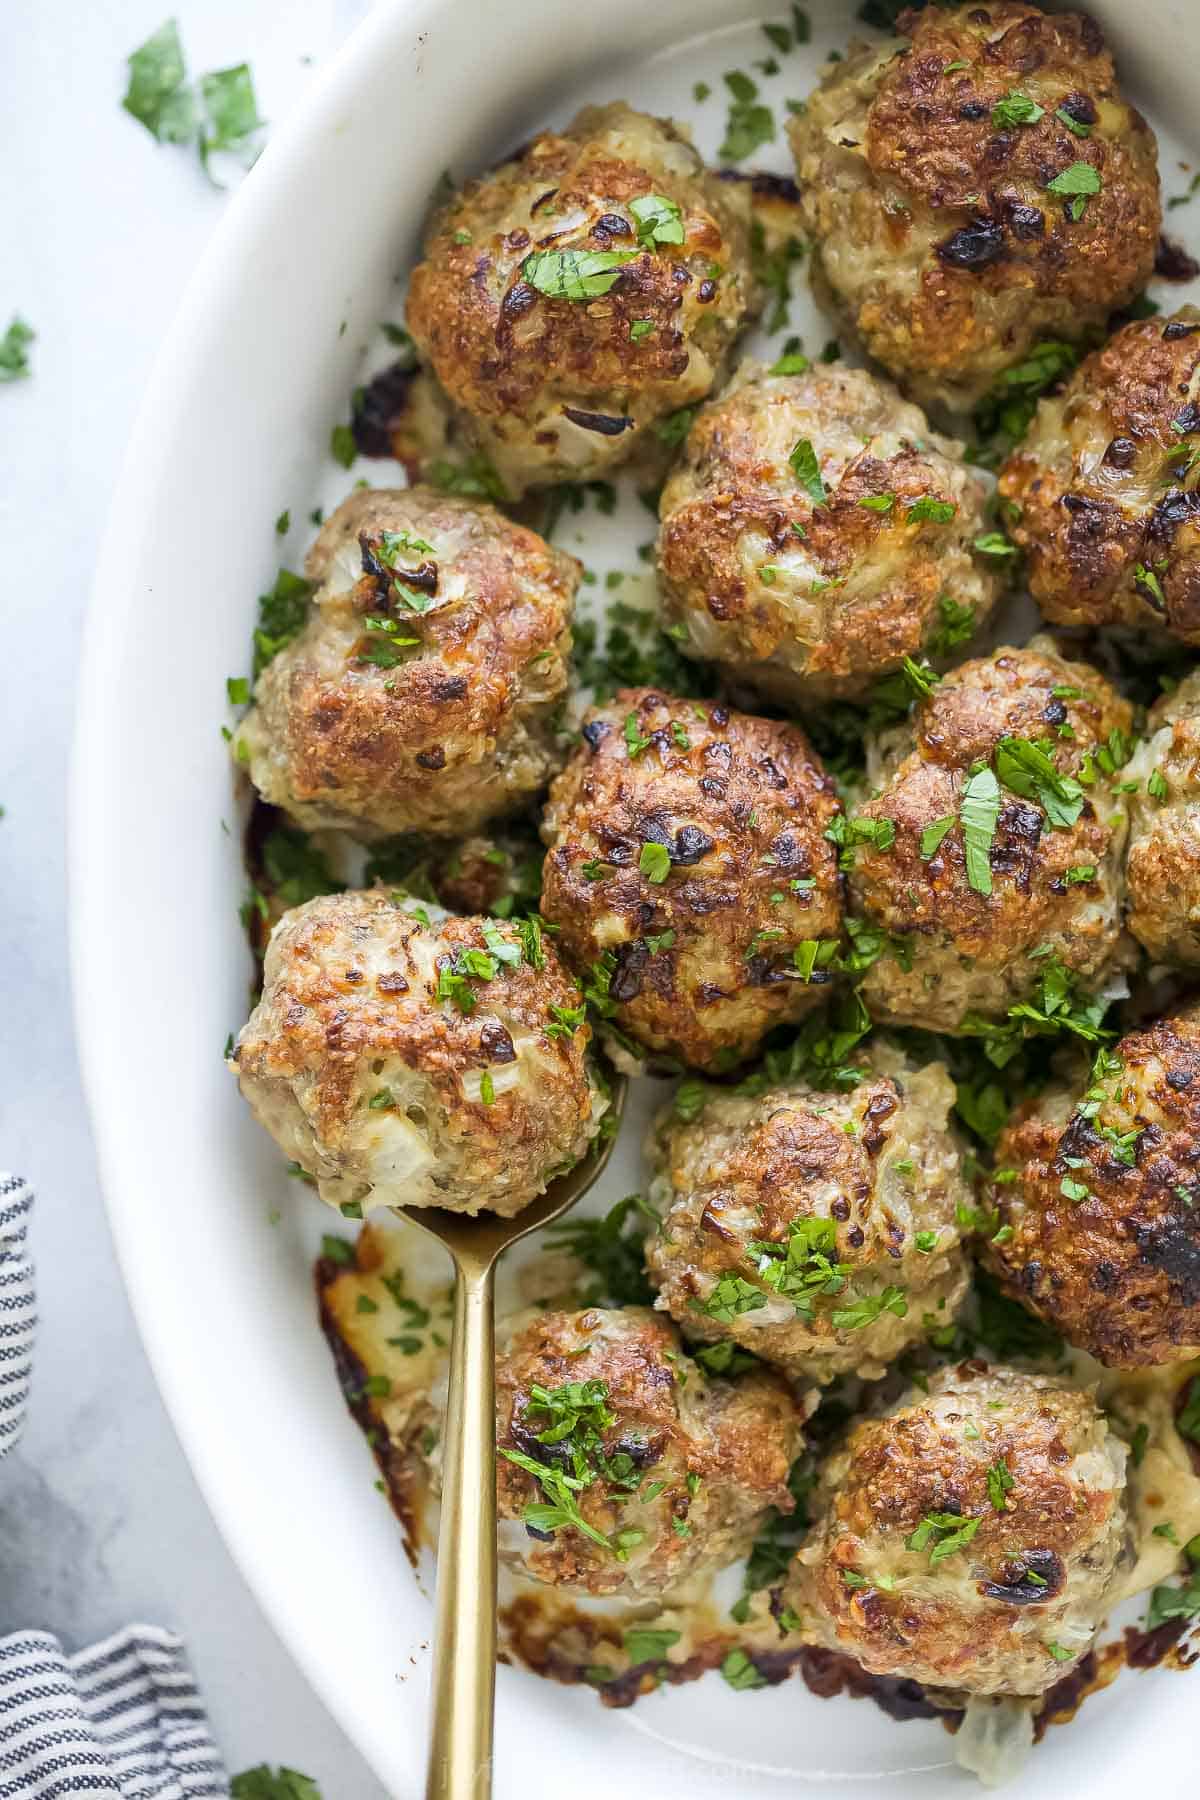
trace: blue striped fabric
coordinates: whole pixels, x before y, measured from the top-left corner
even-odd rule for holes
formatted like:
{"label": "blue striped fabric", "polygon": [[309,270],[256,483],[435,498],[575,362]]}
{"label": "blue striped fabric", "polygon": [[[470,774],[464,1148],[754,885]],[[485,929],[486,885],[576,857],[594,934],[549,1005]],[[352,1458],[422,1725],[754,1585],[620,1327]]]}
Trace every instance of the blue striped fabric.
{"label": "blue striped fabric", "polygon": [[36,1316],[32,1266],[26,1252],[27,1222],[33,1199],[32,1189],[19,1177],[0,1173],[0,1457],[15,1445],[23,1425],[28,1396]]}
{"label": "blue striped fabric", "polygon": [[152,1627],[132,1626],[90,1649],[68,1656],[55,1636],[29,1631],[0,1639],[0,1800],[59,1800],[68,1796],[102,1796],[109,1800],[227,1800],[230,1784],[211,1736],[204,1710],[177,1636]]}

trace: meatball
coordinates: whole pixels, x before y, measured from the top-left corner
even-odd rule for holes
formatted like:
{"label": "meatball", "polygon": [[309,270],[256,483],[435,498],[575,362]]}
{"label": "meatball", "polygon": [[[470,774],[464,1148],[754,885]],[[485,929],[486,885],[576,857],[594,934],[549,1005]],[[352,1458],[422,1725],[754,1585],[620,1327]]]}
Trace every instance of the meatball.
{"label": "meatball", "polygon": [[542,910],[568,963],[588,974],[588,989],[621,1041],[676,1057],[697,1067],[725,1068],[751,1053],[771,1026],[796,1020],[826,992],[839,950],[842,911],[836,847],[824,835],[840,811],[833,786],[798,727],[644,690],[626,690],[586,715],[580,748],[553,785],[543,827],[550,848],[544,864]]}
{"label": "meatball", "polygon": [[868,352],[918,397],[955,409],[967,408],[1043,337],[1078,341],[1138,294],[1152,273],[1161,218],[1155,139],[1147,123],[1122,98],[1099,26],[1084,14],[1048,15],[1022,0],[996,0],[986,6],[928,7],[902,14],[897,28],[909,41],[860,46],[833,67],[789,128],[813,257],[814,281],[844,316]]}
{"label": "meatball", "polygon": [[532,921],[518,927],[479,918],[432,918],[429,909],[377,890],[319,897],[288,912],[272,933],[266,956],[262,998],[238,1038],[230,1063],[253,1113],[289,1157],[314,1178],[322,1198],[352,1217],[371,1207],[409,1205],[513,1216],[586,1151],[606,1105],[585,1056],[590,1035],[577,989]]}
{"label": "meatball", "polygon": [[737,677],[784,704],[860,695],[907,655],[940,654],[988,615],[999,584],[994,561],[973,551],[974,539],[985,530],[985,485],[960,461],[962,445],[932,433],[922,412],[865,370],[824,366],[796,375],[774,375],[748,366],[721,398],[702,409],[689,434],[682,461],[663,490],[658,552],[668,614],[684,632],[679,647],[699,658],[720,661]]}
{"label": "meatball", "polygon": [[344,828],[367,840],[408,831],[456,834],[523,805],[561,762],[554,729],[566,689],[571,613],[581,565],[489,506],[418,489],[355,492],[326,522],[309,555],[306,572],[318,588],[307,627],[267,665],[256,684],[255,703],[236,733],[234,749],[260,793],[307,828]]}
{"label": "meatball", "polygon": [[686,1121],[671,1104],[658,1115],[646,1148],[653,1177],[649,1195],[662,1223],[646,1244],[647,1269],[659,1290],[658,1306],[670,1312],[687,1336],[709,1342],[729,1340],[798,1376],[826,1382],[846,1372],[876,1378],[909,1346],[924,1339],[931,1319],[939,1328],[950,1323],[967,1290],[968,1273],[956,1218],[972,1203],[949,1120],[956,1089],[943,1064],[912,1065],[890,1048],[875,1044],[852,1091],[824,1092],[801,1081],[746,1095],[713,1089],[693,1116],[691,1091],[684,1089]]}
{"label": "meatball", "polygon": [[1126,861],[1127,926],[1153,957],[1164,962],[1200,966],[1200,671],[1191,672],[1150,711],[1146,737],[1125,772],[1138,783],[1131,800],[1130,838]]}
{"label": "meatball", "polygon": [[1111,1367],[1158,1365],[1200,1355],[1200,1009],[1192,1007],[1126,1035],[1113,1050],[1100,1050],[1091,1074],[1053,1087],[1024,1104],[997,1141],[996,1160],[1004,1178],[992,1184],[1001,1237],[991,1242],[987,1257],[1007,1290],[1078,1346]]}
{"label": "meatball", "polygon": [[[745,1552],[771,1506],[788,1513],[795,1507],[787,1485],[788,1469],[802,1446],[801,1415],[785,1382],[766,1370],[732,1381],[712,1378],[684,1352],[673,1326],[645,1308],[525,1314],[514,1320],[497,1360],[499,1549],[503,1560],[534,1580],[589,1594],[643,1600],[656,1597],[702,1571],[721,1568]],[[564,1475],[585,1484],[568,1488]]]}
{"label": "meatball", "polygon": [[1084,361],[1061,392],[1041,401],[1031,430],[1005,463],[999,485],[1014,514],[1010,533],[1027,554],[1028,585],[1048,620],[1072,627],[1108,626],[1200,646],[1200,495],[1195,472],[1200,460],[1200,309],[1188,305],[1167,321],[1160,316],[1128,324]]}
{"label": "meatball", "polygon": [[1119,869],[1126,822],[1111,793],[1111,778],[1129,754],[1130,708],[1092,667],[1064,660],[1042,639],[1023,650],[1004,649],[964,665],[940,682],[916,709],[910,728],[882,741],[872,753],[882,789],[847,826],[855,866],[848,876],[852,901],[882,937],[883,953],[864,976],[864,994],[875,1015],[937,1030],[970,1032],[981,1021],[1003,1020],[1009,1008],[1057,990],[1056,1010],[1078,982],[1095,991],[1108,979],[1121,946]]}
{"label": "meatball", "polygon": [[967,1694],[1037,1695],[1054,1684],[1088,1651],[1126,1554],[1125,1451],[1090,1395],[1045,1377],[969,1362],[933,1374],[927,1393],[911,1392],[881,1417],[860,1419],[820,1471],[816,1522],[782,1592],[822,1642],[853,1657],[868,1671]]}
{"label": "meatball", "polygon": [[616,104],[585,108],[563,133],[543,131],[514,159],[457,192],[434,221],[409,290],[407,322],[421,354],[429,361],[472,436],[514,497],[532,485],[602,476],[627,459],[665,416],[705,398],[719,378],[727,351],[757,301],[750,268],[749,184],[725,184],[708,172],[680,127]]}

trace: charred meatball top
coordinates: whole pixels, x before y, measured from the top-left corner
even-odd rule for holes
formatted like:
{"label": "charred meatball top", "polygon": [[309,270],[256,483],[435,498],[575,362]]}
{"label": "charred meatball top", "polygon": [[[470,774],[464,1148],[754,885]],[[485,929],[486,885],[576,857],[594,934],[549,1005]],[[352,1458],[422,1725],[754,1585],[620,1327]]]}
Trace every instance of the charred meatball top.
{"label": "charred meatball top", "polygon": [[265,964],[263,996],[237,1040],[230,1064],[251,1110],[284,1151],[315,1179],[322,1198],[344,1210],[399,1205],[433,1205],[471,1213],[484,1210],[511,1217],[586,1151],[605,1105],[585,1058],[590,1034],[575,984],[535,929],[475,918],[431,918],[429,909],[379,891],[322,896],[288,912],[272,933]]}
{"label": "charred meatball top", "polygon": [[[515,1320],[497,1358],[498,1490],[501,1555],[533,1580],[585,1593],[640,1600],[659,1596],[699,1572],[722,1567],[744,1553],[769,1507],[793,1511],[787,1473],[802,1444],[801,1415],[785,1382],[765,1369],[735,1381],[710,1378],[684,1351],[672,1326],[646,1309],[632,1307],[615,1311],[551,1312]],[[574,1492],[561,1484],[563,1474],[584,1483]]]}
{"label": "charred meatball top", "polygon": [[1026,552],[1029,587],[1048,620],[1073,627],[1117,627],[1200,646],[1200,309],[1188,305],[1170,318],[1157,317],[1128,324],[1083,362],[1061,392],[1040,401],[1033,425],[1002,471],[999,487],[1014,511],[1011,535]]}
{"label": "charred meatball top", "polygon": [[698,1109],[692,1083],[659,1114],[647,1143],[651,1200],[662,1222],[646,1243],[646,1264],[660,1300],[688,1337],[712,1343],[730,1340],[797,1375],[825,1382],[847,1372],[877,1378],[901,1352],[952,1321],[969,1285],[958,1220],[972,1201],[949,1120],[956,1089],[941,1062],[919,1068],[879,1041],[861,1063],[857,1087],[832,1093],[799,1082],[744,1094],[710,1089]]}
{"label": "charred meatball top", "polygon": [[1161,219],[1155,139],[1147,123],[1122,97],[1100,27],[1084,13],[1047,14],[1022,0],[992,0],[988,5],[932,6],[903,12],[896,27],[906,41],[859,47],[831,69],[790,128],[817,286],[826,289],[870,353],[916,395],[956,409],[966,408],[1042,337],[1077,341],[1141,291],[1152,271]]}
{"label": "charred meatball top", "polygon": [[542,910],[557,929],[555,941],[623,1039],[700,1067],[725,1067],[750,1054],[771,1026],[799,1018],[827,989],[838,954],[842,912],[836,848],[824,835],[840,811],[833,787],[799,728],[734,712],[724,705],[669,698],[653,690],[626,690],[586,715],[580,747],[552,788],[543,828],[549,847],[544,868]]}
{"label": "charred meatball top", "polygon": [[1200,671],[1191,672],[1150,711],[1145,739],[1126,771],[1138,786],[1130,801],[1131,821],[1126,867],[1128,927],[1154,958],[1164,962],[1200,966]]}
{"label": "charred meatball top", "polygon": [[825,1643],[854,1657],[867,1671],[969,1694],[1036,1695],[1051,1686],[1089,1649],[1125,1554],[1125,1449],[1090,1396],[1048,1378],[969,1362],[932,1375],[927,1393],[911,1393],[881,1417],[860,1419],[821,1469],[816,1521],[784,1587],[784,1598]]}
{"label": "charred meatball top", "polygon": [[773,375],[749,365],[721,398],[702,409],[689,433],[682,460],[663,490],[658,551],[668,615],[687,631],[680,648],[725,665],[740,679],[785,703],[861,695],[907,655],[943,654],[986,618],[999,585],[994,559],[973,550],[974,540],[985,531],[983,482],[961,462],[962,446],[931,431],[921,409],[902,400],[893,387],[862,370],[824,366],[793,375]]}
{"label": "charred meatball top", "polygon": [[261,794],[306,828],[344,828],[367,840],[409,831],[455,834],[522,805],[562,762],[554,727],[566,687],[572,606],[581,571],[579,563],[488,505],[418,489],[355,492],[326,521],[307,559],[307,575],[317,588],[307,627],[272,659],[257,681],[254,704],[235,735],[234,750]]}
{"label": "charred meatball top", "polygon": [[411,283],[406,316],[416,344],[513,496],[538,483],[597,477],[629,457],[658,420],[705,397],[716,383],[728,349],[756,302],[750,267],[750,216],[747,184],[726,184],[707,172],[691,143],[675,125],[616,104],[585,108],[563,133],[541,132],[516,158],[460,190],[436,218]]}
{"label": "charred meatball top", "polygon": [[882,789],[847,830],[860,836],[849,878],[852,904],[890,940],[865,977],[864,991],[873,1014],[949,1032],[972,1029],[973,1019],[999,1020],[1018,1002],[1037,1001],[1049,973],[1092,990],[1104,984],[1120,945],[1119,869],[1126,821],[1111,792],[1112,778],[1130,752],[1131,708],[1092,667],[1064,660],[1039,639],[1024,650],[1005,648],[953,671],[915,708],[911,723],[877,743],[868,765]]}
{"label": "charred meatball top", "polygon": [[993,1199],[1007,1233],[990,1245],[989,1260],[1009,1292],[1106,1365],[1133,1368],[1200,1356],[1200,1012],[1194,1007],[1123,1037],[1112,1050],[1101,1050],[1089,1078],[1049,1090],[1026,1103],[996,1143],[996,1162],[1007,1178],[994,1184]]}

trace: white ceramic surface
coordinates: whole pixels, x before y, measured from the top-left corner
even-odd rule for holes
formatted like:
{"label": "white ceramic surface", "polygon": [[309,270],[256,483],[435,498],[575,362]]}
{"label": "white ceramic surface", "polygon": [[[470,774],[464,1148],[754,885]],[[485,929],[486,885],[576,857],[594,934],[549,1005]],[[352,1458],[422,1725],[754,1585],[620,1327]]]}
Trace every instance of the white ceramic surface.
{"label": "white ceramic surface", "polygon": [[[328,1216],[281,1177],[276,1153],[245,1115],[220,1060],[225,1034],[244,1017],[248,961],[234,909],[241,878],[228,768],[220,736],[225,675],[244,669],[255,594],[270,583],[276,552],[270,521],[338,496],[323,454],[377,320],[397,316],[396,277],[411,258],[426,200],[445,166],[465,174],[520,141],[532,125],[615,94],[688,117],[690,84],[769,53],[753,8],[723,0],[612,0],[578,11],[544,0],[501,9],[485,0],[406,0],[370,18],[292,123],[280,132],[218,231],[164,351],[134,435],[99,570],[86,647],[73,796],[73,945],[79,1042],[114,1230],[141,1329],[181,1437],[234,1554],[305,1670],[397,1797],[419,1790],[431,1618],[340,1396],[312,1312],[309,1257]],[[612,1788],[671,1796],[889,1792],[935,1796],[966,1790],[940,1726],[894,1725],[864,1703],[813,1700],[796,1680],[768,1693],[735,1694],[714,1678],[608,1713],[589,1690],[566,1690],[502,1668],[498,1702],[497,1793],[529,1800]],[[1191,1791],[1183,1678],[1129,1676],[1090,1703],[1083,1726],[1051,1734],[1021,1783],[1030,1800],[1087,1787],[1099,1800],[1147,1779],[1166,1797]],[[1112,30],[1130,89],[1176,144],[1164,157],[1171,192],[1193,114],[1200,18],[1187,0],[1147,0],[1136,12],[1112,0],[1094,8]],[[850,6],[808,5],[819,50],[846,40]],[[634,1133],[605,1187],[610,1198],[637,1183]],[[720,120],[712,100],[699,138],[710,149]],[[796,324],[819,329],[804,300]],[[707,32],[712,43],[670,50]]]}

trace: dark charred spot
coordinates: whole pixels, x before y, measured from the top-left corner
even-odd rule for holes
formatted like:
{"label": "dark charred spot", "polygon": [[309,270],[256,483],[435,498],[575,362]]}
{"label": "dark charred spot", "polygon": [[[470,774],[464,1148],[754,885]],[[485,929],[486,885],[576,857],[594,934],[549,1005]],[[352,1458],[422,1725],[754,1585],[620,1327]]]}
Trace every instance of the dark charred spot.
{"label": "dark charred spot", "polygon": [[716,282],[710,278],[705,278],[701,283],[697,293],[697,299],[700,304],[709,304],[716,295],[717,289]]}
{"label": "dark charred spot", "polygon": [[1081,45],[1088,56],[1100,56],[1106,48],[1106,41],[1099,23],[1088,13],[1082,12],[1078,15]]}
{"label": "dark charred spot", "polygon": [[776,790],[787,789],[787,780],[771,756],[763,756],[758,763],[758,767],[767,785]]}
{"label": "dark charred spot", "polygon": [[979,1584],[979,1591],[989,1597],[1016,1606],[1045,1603],[1053,1599],[1062,1588],[1064,1577],[1063,1566],[1058,1556],[1051,1550],[1033,1549],[1006,1561],[997,1572],[997,1580]]}
{"label": "dark charred spot", "polygon": [[446,759],[444,748],[440,746],[435,746],[428,750],[417,753],[415,760],[420,767],[433,771],[439,770],[445,767]]}
{"label": "dark charred spot", "polygon": [[770,845],[770,851],[774,856],[779,869],[789,874],[807,875],[811,872],[807,850],[796,838],[794,834],[787,830],[778,834]]}
{"label": "dark charred spot", "polygon": [[622,1429],[616,1440],[607,1446],[607,1453],[610,1457],[617,1454],[623,1454],[629,1457],[635,1468],[642,1469],[653,1467],[661,1458],[665,1435],[660,1432],[648,1433],[627,1427]]}
{"label": "dark charred spot", "polygon": [[898,1102],[895,1094],[883,1090],[872,1097],[865,1111],[861,1141],[870,1156],[876,1154],[886,1141],[886,1136],[881,1126],[896,1110]]}
{"label": "dark charred spot", "polygon": [[1163,279],[1178,282],[1192,281],[1200,274],[1200,264],[1179,244],[1164,234],[1158,241],[1153,272]]}
{"label": "dark charred spot", "polygon": [[728,708],[722,705],[714,705],[709,714],[710,722],[714,728],[722,729],[729,724],[730,714]]}
{"label": "dark charred spot", "polygon": [[351,429],[356,447],[360,454],[376,457],[392,456],[392,434],[402,423],[409,403],[411,386],[419,370],[401,358],[375,375],[361,390],[353,410]]}
{"label": "dark charred spot", "polygon": [[554,1533],[550,1531],[544,1531],[526,1523],[525,1528],[526,1534],[529,1538],[540,1542],[551,1543],[554,1539]]}
{"label": "dark charred spot", "polygon": [[843,1196],[839,1195],[831,1202],[830,1211],[831,1216],[840,1221],[846,1221],[850,1216],[850,1202]]}
{"label": "dark charred spot", "polygon": [[376,986],[378,991],[385,994],[401,994],[409,991],[409,984],[405,977],[397,972],[393,972],[382,975],[377,979]]}
{"label": "dark charred spot", "polygon": [[1069,512],[1076,523],[1093,532],[1099,532],[1103,526],[1104,510],[1102,504],[1087,496],[1068,492],[1062,496],[1061,503],[1065,510]]}
{"label": "dark charred spot", "polygon": [[974,100],[964,103],[958,110],[958,117],[964,121],[976,122],[989,116],[990,109],[984,102]]}
{"label": "dark charred spot", "polygon": [[948,266],[969,271],[975,271],[990,266],[999,260],[1005,253],[1004,231],[999,222],[989,217],[982,217],[961,228],[935,247],[939,259]]}
{"label": "dark charred spot", "polygon": [[438,702],[445,702],[464,698],[469,688],[465,676],[444,676],[439,678],[432,684],[431,691],[432,698]]}
{"label": "dark charred spot", "polygon": [[861,1227],[855,1225],[847,1234],[847,1241],[851,1247],[856,1248],[862,1247],[865,1241],[865,1233]]}
{"label": "dark charred spot", "polygon": [[1128,469],[1135,459],[1137,447],[1135,440],[1129,437],[1119,436],[1111,440],[1105,452],[1103,460],[1108,466],[1121,469]]}
{"label": "dark charred spot", "polygon": [[594,720],[583,725],[581,733],[583,740],[594,753],[599,747],[611,730],[610,724],[604,720]]}
{"label": "dark charred spot", "polygon": [[1009,206],[1007,213],[1009,227],[1015,237],[1022,241],[1035,240],[1045,235],[1045,216],[1041,210],[1033,206],[1015,202]]}
{"label": "dark charred spot", "polygon": [[510,253],[518,253],[528,248],[531,240],[529,232],[524,227],[519,227],[506,234],[503,240],[503,247]]}
{"label": "dark charred spot", "polygon": [[1166,342],[1178,341],[1196,333],[1200,328],[1200,324],[1179,320],[1168,322],[1162,332],[1162,339]]}
{"label": "dark charred spot", "polygon": [[1058,110],[1066,113],[1078,123],[1092,125],[1097,122],[1098,116],[1095,104],[1087,94],[1077,92],[1069,95],[1061,102]]}
{"label": "dark charred spot", "polygon": [[723,802],[727,796],[727,784],[721,779],[709,776],[700,778],[699,788],[706,796]]}
{"label": "dark charred spot", "polygon": [[619,214],[607,213],[598,219],[592,229],[592,236],[604,243],[614,238],[632,236],[632,228],[629,222]]}
{"label": "dark charred spot", "polygon": [[511,1035],[498,1020],[484,1020],[480,1030],[480,1047],[487,1055],[489,1060],[500,1063],[509,1063],[516,1059],[515,1049]]}
{"label": "dark charred spot", "polygon": [[695,990],[695,998],[698,1005],[707,1005],[714,1004],[729,997],[727,993],[714,983],[703,982],[698,984]]}
{"label": "dark charred spot", "polygon": [[685,825],[678,831],[671,854],[672,863],[686,867],[694,865],[713,849],[713,839],[697,826]]}
{"label": "dark charred spot", "polygon": [[515,1446],[533,1460],[547,1467],[569,1465],[573,1459],[569,1443],[547,1444],[539,1442],[538,1432],[546,1428],[544,1424],[530,1425],[525,1424],[526,1415],[532,1411],[536,1419],[545,1419],[545,1413],[524,1395],[518,1397],[521,1410],[519,1417],[515,1409],[509,1425],[509,1434]]}
{"label": "dark charred spot", "polygon": [[1169,547],[1179,529],[1193,520],[1200,512],[1200,491],[1176,489],[1168,491],[1155,507],[1148,524],[1148,537],[1156,546]]}
{"label": "dark charred spot", "polygon": [[691,284],[693,278],[690,271],[681,265],[676,264],[671,269],[671,279],[677,286],[682,287]]}
{"label": "dark charred spot", "polygon": [[1165,1076],[1166,1084],[1176,1092],[1184,1091],[1191,1085],[1195,1077],[1193,1072],[1185,1070],[1168,1070]]}
{"label": "dark charred spot", "polygon": [[608,436],[618,436],[626,430],[634,426],[634,418],[626,415],[611,415],[583,410],[568,406],[563,406],[563,415],[582,429]]}
{"label": "dark charred spot", "polygon": [[502,326],[508,325],[528,311],[537,303],[538,296],[537,289],[522,280],[515,283],[507,292],[502,302],[500,310]]}
{"label": "dark charred spot", "polygon": [[345,971],[344,980],[351,985],[356,985],[362,982],[364,978],[363,972],[357,968],[352,968]]}
{"label": "dark charred spot", "polygon": [[1066,705],[1061,699],[1051,699],[1043,710],[1042,717],[1048,723],[1055,726],[1062,724],[1067,719],[1068,713]]}
{"label": "dark charred spot", "polygon": [[635,999],[642,991],[644,972],[650,954],[645,942],[639,942],[623,944],[616,952],[615,966],[610,979],[609,994],[614,1001],[625,1003]]}
{"label": "dark charred spot", "polygon": [[536,214],[550,205],[557,196],[558,188],[551,188],[539,196],[530,209],[532,214]]}
{"label": "dark charred spot", "polygon": [[1144,1224],[1135,1225],[1133,1233],[1142,1262],[1163,1272],[1179,1294],[1182,1304],[1189,1306],[1200,1305],[1200,1219],[1195,1218],[1189,1209],[1184,1208],[1182,1213],[1171,1213]]}
{"label": "dark charred spot", "polygon": [[1103,1293],[1110,1293],[1118,1281],[1118,1270],[1112,1262],[1103,1258],[1093,1269],[1091,1277],[1091,1286],[1097,1291]]}
{"label": "dark charred spot", "polygon": [[1200,405],[1193,401],[1184,407],[1171,421],[1172,427],[1182,436],[1200,431]]}

